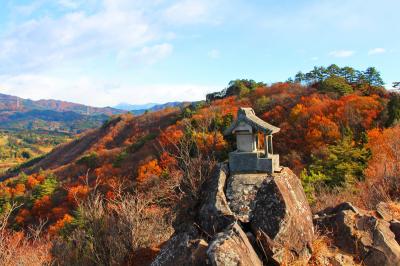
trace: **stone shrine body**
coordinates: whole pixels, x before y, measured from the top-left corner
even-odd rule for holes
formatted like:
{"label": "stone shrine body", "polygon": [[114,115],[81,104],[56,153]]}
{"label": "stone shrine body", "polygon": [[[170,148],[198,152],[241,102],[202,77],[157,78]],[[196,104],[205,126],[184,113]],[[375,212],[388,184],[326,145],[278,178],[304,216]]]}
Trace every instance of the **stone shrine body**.
{"label": "stone shrine body", "polygon": [[[236,136],[237,146],[237,150],[229,154],[229,167],[231,173],[272,173],[281,171],[281,168],[279,164],[279,155],[273,153],[272,134],[279,132],[279,128],[271,125],[256,116],[252,108],[240,108],[238,112],[237,119],[224,133],[226,135],[233,134]],[[264,149],[259,149],[260,143],[260,133],[263,135],[264,145]]]}

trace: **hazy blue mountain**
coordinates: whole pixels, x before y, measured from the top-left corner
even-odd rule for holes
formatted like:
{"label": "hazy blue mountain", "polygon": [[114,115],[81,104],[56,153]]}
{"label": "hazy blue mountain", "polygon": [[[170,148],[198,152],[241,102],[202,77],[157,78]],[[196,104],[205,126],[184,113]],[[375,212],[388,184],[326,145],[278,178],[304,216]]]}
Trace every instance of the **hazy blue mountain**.
{"label": "hazy blue mountain", "polygon": [[150,112],[157,111],[164,109],[168,107],[180,107],[185,105],[189,103],[185,102],[169,102],[167,103],[161,104],[157,104],[149,108],[137,109],[131,109],[130,112],[136,115],[139,115],[145,113],[146,111]]}
{"label": "hazy blue mountain", "polygon": [[139,105],[132,104],[126,103],[119,103],[118,105],[114,106],[114,108],[127,111],[138,110],[146,110],[153,107],[157,105],[157,103],[150,103]]}

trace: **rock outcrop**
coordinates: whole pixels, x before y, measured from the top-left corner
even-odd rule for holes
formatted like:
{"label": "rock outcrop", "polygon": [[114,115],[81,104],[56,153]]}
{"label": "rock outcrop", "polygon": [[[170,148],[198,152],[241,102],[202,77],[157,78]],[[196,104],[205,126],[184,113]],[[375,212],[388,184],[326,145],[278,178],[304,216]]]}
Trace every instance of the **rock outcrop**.
{"label": "rock outcrop", "polygon": [[[319,213],[315,218],[315,224],[333,239],[335,245],[341,250],[356,257],[366,265],[378,265],[383,266],[396,265],[400,265],[400,247],[396,239],[395,235],[391,229],[396,221],[389,222],[382,218],[377,217],[371,212],[365,211],[354,207],[348,203],[343,203],[334,208]],[[380,213],[381,217],[389,217],[391,213],[385,212],[385,214]]]}
{"label": "rock outcrop", "polygon": [[284,168],[281,172],[270,174],[236,174],[229,177],[226,192],[230,208],[235,215],[241,222],[250,223],[253,232],[263,244],[262,248],[275,262],[280,263],[284,260],[296,259],[299,256],[309,256],[311,252],[310,248],[314,233],[313,228],[312,214],[301,184],[297,176],[289,168]]}
{"label": "rock outcrop", "polygon": [[[280,173],[266,174],[239,174],[229,175],[227,164],[219,164],[211,179],[204,184],[201,199],[193,211],[194,215],[182,220],[179,226],[175,227],[176,232],[162,248],[152,265],[213,265],[217,266],[228,265],[263,265],[278,264],[285,265],[294,263],[299,257],[304,264],[312,254],[311,265],[376,265],[382,266],[400,265],[400,223],[387,203],[378,203],[376,212],[363,210],[346,202],[334,207],[329,208],[315,215],[313,220],[300,180],[290,169],[284,167]],[[314,230],[313,223],[325,235],[332,239],[332,244],[324,247],[326,252],[318,252],[318,243],[313,253]]]}
{"label": "rock outcrop", "polygon": [[[227,164],[219,164],[211,179],[204,184],[196,216],[192,225],[185,225],[177,227],[174,235],[162,249],[152,265],[263,265],[263,262],[289,262],[297,257],[310,253],[310,247],[313,237],[313,226],[311,212],[309,207],[299,179],[289,169],[285,168],[279,173],[267,174],[237,174],[230,176]],[[189,230],[184,228],[193,228]]]}
{"label": "rock outcrop", "polygon": [[241,221],[241,222],[248,223],[250,220],[251,213],[254,209],[255,205],[255,200],[257,193],[261,186],[264,181],[268,178],[266,174],[233,174],[227,182],[226,194],[229,204],[229,208],[235,213],[235,217]]}
{"label": "rock outcrop", "polygon": [[299,257],[307,257],[311,256],[311,245],[313,240],[314,234],[313,224],[311,211],[300,181],[296,175],[289,168],[285,168],[279,173],[275,173],[266,178],[257,192],[254,209],[251,216],[250,223],[253,231],[263,244],[263,249],[267,251],[275,262],[291,261]]}
{"label": "rock outcrop", "polygon": [[226,164],[220,164],[216,169],[213,174],[211,178],[206,182],[205,187],[202,194],[201,206],[198,213],[198,222],[201,228],[211,235],[222,231],[229,225],[233,223],[236,219],[236,218],[230,209],[224,191],[227,179],[229,172],[228,168]]}
{"label": "rock outcrop", "polygon": [[203,239],[201,238],[199,233],[197,229],[193,227],[189,228],[186,230],[181,232],[177,232],[173,235],[162,249],[156,258],[152,263],[151,266],[171,266],[180,265],[184,266],[197,265],[204,265],[204,261],[206,260],[206,251],[208,247],[208,243]]}
{"label": "rock outcrop", "polygon": [[234,266],[238,265],[247,266],[261,266],[263,265],[253,247],[250,243],[246,235],[241,228],[236,222],[232,227],[223,232],[216,235],[214,240],[211,241],[209,248],[207,252],[209,259],[210,263],[214,266]]}

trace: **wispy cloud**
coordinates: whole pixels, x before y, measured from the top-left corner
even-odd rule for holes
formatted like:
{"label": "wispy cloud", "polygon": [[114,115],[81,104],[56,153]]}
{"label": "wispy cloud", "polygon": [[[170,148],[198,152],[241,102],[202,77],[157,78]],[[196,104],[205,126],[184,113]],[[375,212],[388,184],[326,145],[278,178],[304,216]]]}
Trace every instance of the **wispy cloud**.
{"label": "wispy cloud", "polygon": [[56,18],[44,17],[32,19],[15,26],[0,38],[0,47],[8,46],[8,53],[2,55],[3,63],[0,67],[0,72],[8,71],[19,72],[41,70],[51,67],[55,64],[59,65],[68,60],[72,60],[97,56],[105,52],[116,55],[122,50],[138,48],[158,38],[157,27],[151,25],[139,10],[116,6],[110,6],[103,4],[101,11],[91,14],[82,11],[78,12],[71,12]]}
{"label": "wispy cloud", "polygon": [[165,43],[152,46],[146,46],[137,51],[121,51],[118,56],[118,61],[124,65],[127,66],[142,64],[151,65],[156,63],[172,54],[173,50],[173,46],[168,43]]}
{"label": "wispy cloud", "polygon": [[[0,33],[0,90],[5,93],[34,98],[57,98],[97,105],[106,105],[113,101],[125,101],[130,97],[132,102],[187,100],[202,99],[206,93],[216,88],[193,84],[163,84],[151,86],[147,85],[137,86],[133,80],[126,81],[126,69],[116,70],[111,67],[137,68],[136,70],[143,66],[151,66],[171,56],[174,51],[175,27],[199,24],[214,24],[220,21],[222,13],[217,10],[225,0],[176,0],[172,1],[156,0],[152,1],[142,0],[59,0],[55,1],[45,0],[33,0],[28,5],[10,4],[10,13],[14,14],[12,20]],[[94,66],[103,71],[122,72],[120,79],[116,78],[114,84],[104,80],[90,69]],[[214,51],[209,55],[216,59],[219,55],[219,51]],[[154,93],[148,94],[147,86]],[[57,75],[53,72],[62,73]]]}
{"label": "wispy cloud", "polygon": [[330,56],[338,58],[345,58],[353,56],[355,52],[351,50],[334,50],[336,51],[331,51],[329,54]]}
{"label": "wispy cloud", "polygon": [[368,55],[373,55],[382,54],[386,52],[387,51],[383,48],[375,48],[373,49],[372,49],[368,51]]}
{"label": "wispy cloud", "polygon": [[180,0],[165,10],[164,14],[166,19],[171,22],[179,24],[207,23],[215,24],[219,23],[221,19],[220,14],[216,12],[218,7],[222,6],[222,0]]}
{"label": "wispy cloud", "polygon": [[80,2],[75,0],[58,0],[58,4],[62,6],[63,7],[71,9],[76,9],[80,6]]}
{"label": "wispy cloud", "polygon": [[208,57],[212,59],[216,59],[220,58],[220,51],[217,49],[213,49],[208,52]]}

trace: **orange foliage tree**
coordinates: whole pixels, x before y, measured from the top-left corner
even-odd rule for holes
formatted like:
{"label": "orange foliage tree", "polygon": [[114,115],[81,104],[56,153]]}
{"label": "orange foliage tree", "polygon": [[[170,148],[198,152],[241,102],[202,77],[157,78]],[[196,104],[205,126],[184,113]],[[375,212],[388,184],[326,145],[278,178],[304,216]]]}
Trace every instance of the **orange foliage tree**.
{"label": "orange foliage tree", "polygon": [[49,218],[48,217],[50,213],[52,204],[50,196],[46,195],[41,198],[36,200],[33,206],[32,211],[33,215],[42,219],[47,218]]}
{"label": "orange foliage tree", "polygon": [[139,166],[138,171],[137,182],[142,183],[156,177],[160,176],[162,173],[162,169],[159,165],[157,160],[155,159],[153,159]]}
{"label": "orange foliage tree", "polygon": [[49,227],[49,232],[51,235],[55,235],[59,233],[59,231],[63,229],[65,225],[70,223],[73,221],[73,217],[71,215],[67,214],[65,214],[62,219],[57,220],[57,222]]}
{"label": "orange foliage tree", "polygon": [[365,172],[367,182],[370,187],[374,187],[375,191],[380,194],[384,193],[386,195],[381,195],[380,201],[381,200],[389,196],[393,199],[400,199],[400,186],[398,183],[400,176],[400,124],[399,126],[382,130],[378,129],[373,129],[368,132],[369,141],[368,146],[372,153],[372,157]]}
{"label": "orange foliage tree", "polygon": [[75,185],[77,186],[70,187],[68,190],[67,200],[74,205],[77,205],[79,202],[87,197],[90,191],[90,188],[86,185]]}

